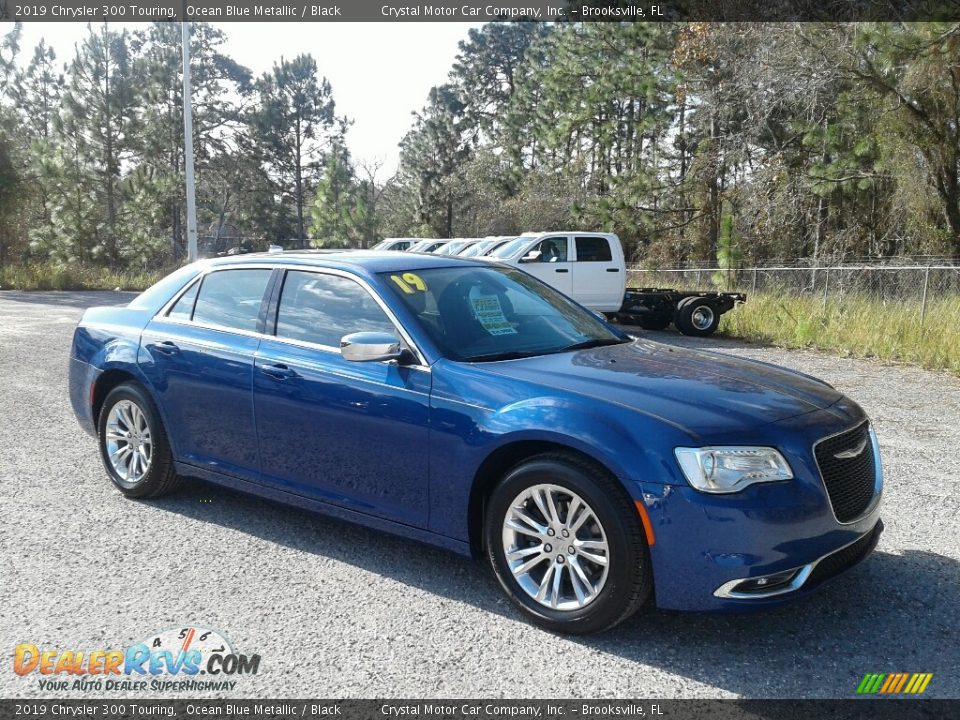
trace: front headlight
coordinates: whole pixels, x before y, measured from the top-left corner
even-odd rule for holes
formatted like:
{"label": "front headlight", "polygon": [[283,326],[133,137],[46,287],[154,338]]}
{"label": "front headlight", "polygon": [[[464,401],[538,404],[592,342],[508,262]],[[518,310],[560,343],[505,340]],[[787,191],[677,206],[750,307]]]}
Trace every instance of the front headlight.
{"label": "front headlight", "polygon": [[675,448],[675,456],[684,475],[691,486],[700,491],[710,493],[734,493],[754,483],[788,480],[793,478],[791,468],[781,454],[776,449],[765,447],[719,446],[715,447],[691,448]]}

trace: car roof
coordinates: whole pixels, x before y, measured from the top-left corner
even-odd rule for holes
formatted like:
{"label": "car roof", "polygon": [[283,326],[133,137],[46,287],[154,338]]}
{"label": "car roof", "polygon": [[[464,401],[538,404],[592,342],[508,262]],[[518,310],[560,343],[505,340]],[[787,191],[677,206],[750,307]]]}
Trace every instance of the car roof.
{"label": "car roof", "polygon": [[331,268],[355,272],[359,274],[402,271],[412,271],[438,267],[463,266],[487,267],[487,263],[457,256],[369,250],[300,250],[268,253],[253,253],[244,255],[211,259],[204,261],[210,268],[233,267],[268,264],[274,266],[321,268]]}

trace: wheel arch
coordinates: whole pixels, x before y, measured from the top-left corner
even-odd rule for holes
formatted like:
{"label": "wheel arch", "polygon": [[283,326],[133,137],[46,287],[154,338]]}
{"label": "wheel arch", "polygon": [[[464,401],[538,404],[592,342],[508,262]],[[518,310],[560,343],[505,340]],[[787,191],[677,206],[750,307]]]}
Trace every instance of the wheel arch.
{"label": "wheel arch", "polygon": [[481,557],[484,549],[483,530],[487,501],[494,487],[510,469],[527,459],[548,452],[562,452],[590,463],[610,475],[623,489],[629,497],[630,493],[619,476],[609,465],[590,453],[559,440],[519,439],[501,445],[488,454],[477,469],[472,482],[468,504],[468,534],[471,554],[475,557]]}
{"label": "wheel arch", "polygon": [[142,380],[129,370],[120,368],[110,368],[100,373],[93,385],[91,396],[91,411],[95,427],[99,422],[99,418],[105,399],[113,389],[125,382],[131,381],[135,382],[147,392],[149,392]]}

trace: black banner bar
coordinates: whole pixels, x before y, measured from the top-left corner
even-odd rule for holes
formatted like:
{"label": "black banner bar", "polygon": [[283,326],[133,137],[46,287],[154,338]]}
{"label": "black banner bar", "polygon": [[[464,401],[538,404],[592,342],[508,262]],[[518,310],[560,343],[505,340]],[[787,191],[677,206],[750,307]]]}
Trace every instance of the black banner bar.
{"label": "black banner bar", "polygon": [[767,21],[960,21],[960,0],[507,0],[440,1],[420,3],[391,0],[266,0],[261,2],[246,0],[68,0],[0,0],[0,20],[31,22],[59,21],[98,22],[162,21],[255,22],[364,22],[478,22],[511,21],[569,22]]}
{"label": "black banner bar", "polygon": [[544,720],[571,719],[606,720],[613,717],[631,720],[761,720],[932,720],[959,716],[960,700],[889,699],[876,697],[872,699],[831,700],[499,700],[458,699],[370,700],[295,699],[281,700],[133,700],[117,699],[63,700],[0,700],[0,717],[41,720],[71,718],[110,720],[177,718],[181,720],[204,720],[211,717],[279,720],[344,718],[350,720],[521,720],[536,718]]}

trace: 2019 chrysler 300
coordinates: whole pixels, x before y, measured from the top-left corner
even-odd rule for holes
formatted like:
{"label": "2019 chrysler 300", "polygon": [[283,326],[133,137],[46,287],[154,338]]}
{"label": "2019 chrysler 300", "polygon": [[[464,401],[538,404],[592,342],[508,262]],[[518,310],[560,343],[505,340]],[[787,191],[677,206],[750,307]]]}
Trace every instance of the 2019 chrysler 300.
{"label": "2019 chrysler 300", "polygon": [[868,556],[879,540],[882,475],[877,439],[861,407],[820,380],[763,363],[634,339],[519,269],[464,258],[382,252],[320,253],[300,252],[225,258],[192,264],[173,273],[124,306],[88,309],[75,331],[70,364],[70,398],[81,425],[96,438],[107,474],[123,494],[147,498],[171,491],[180,476],[193,476],[470,554],[486,556],[505,592],[526,616],[549,629],[585,633],[611,627],[645,605],[691,610],[727,610],[769,605],[802,595]]}

